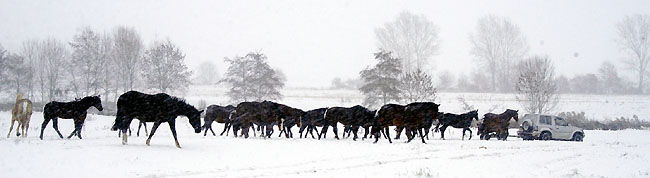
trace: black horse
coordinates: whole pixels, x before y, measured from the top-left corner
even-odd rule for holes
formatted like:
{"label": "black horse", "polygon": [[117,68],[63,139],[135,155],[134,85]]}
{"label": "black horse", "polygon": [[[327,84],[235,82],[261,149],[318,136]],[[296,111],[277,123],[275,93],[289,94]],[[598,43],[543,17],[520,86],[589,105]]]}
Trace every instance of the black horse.
{"label": "black horse", "polygon": [[[439,129],[441,133],[441,137],[444,141],[444,135],[445,131],[448,126],[451,126],[455,128],[462,128],[463,130],[463,135],[462,139],[464,140],[465,135],[465,131],[469,131],[470,133],[469,140],[471,140],[472,136],[472,131],[468,128],[471,126],[472,120],[473,119],[477,120],[478,122],[478,110],[475,110],[459,115],[456,114],[448,113],[444,113],[443,117],[439,118],[439,123],[436,125],[435,130],[437,133]],[[438,129],[441,124],[443,126]]]}
{"label": "black horse", "polygon": [[53,127],[60,137],[63,138],[62,134],[58,131],[58,123],[57,118],[66,119],[74,119],[75,128],[73,132],[67,137],[68,139],[75,135],[77,135],[79,139],[82,139],[81,133],[81,129],[85,121],[87,115],[87,111],[90,107],[94,107],[100,111],[104,110],[103,109],[101,102],[100,96],[89,96],[81,99],[77,99],[71,102],[62,102],[52,101],[46,104],[43,110],[44,120],[42,124],[40,136],[41,141],[43,138],[43,132],[50,120],[53,120]]}
{"label": "black horse", "polygon": [[235,106],[230,105],[226,106],[211,105],[207,107],[207,108],[204,119],[204,124],[203,129],[205,130],[204,135],[205,137],[207,134],[208,129],[212,132],[213,136],[216,136],[215,132],[212,129],[212,124],[215,120],[218,123],[224,123],[224,129],[221,133],[220,135],[223,135],[224,133],[228,134],[228,132],[227,132],[231,127],[231,119],[236,109]]}
{"label": "black horse", "polygon": [[[353,140],[357,141],[355,140],[359,137],[357,133],[360,127],[364,127],[374,119],[375,112],[368,109],[364,107],[359,105],[355,105],[355,106],[341,110],[344,112],[328,112],[327,116],[328,118],[331,117],[335,118],[340,123],[345,126],[344,133],[348,133],[348,138],[351,132],[354,134]],[[366,133],[368,133],[368,129],[366,129]]]}
{"label": "black horse", "polygon": [[169,125],[177,147],[181,148],[177,138],[175,127],[176,118],[181,115],[188,117],[189,121],[196,133],[201,133],[201,125],[200,116],[202,111],[198,111],[196,108],[182,100],[164,93],[160,93],[153,95],[146,94],[135,91],[130,91],[120,95],[120,96],[117,102],[117,114],[114,124],[111,129],[114,131],[119,130],[123,133],[122,142],[123,144],[127,144],[127,139],[126,132],[132,120],[136,118],[144,122],[154,122],[154,123],[146,143],[149,146],[152,137],[159,126],[163,122],[167,122]]}
{"label": "black horse", "polygon": [[300,138],[303,138],[302,135],[305,130],[307,133],[305,133],[305,138],[307,138],[307,134],[311,134],[312,138],[315,138],[313,134],[313,130],[316,130],[316,134],[320,136],[320,134],[316,126],[324,126],[325,124],[325,120],[324,115],[328,108],[320,108],[316,109],[310,110],[304,113],[299,122],[299,128]]}
{"label": "black horse", "polygon": [[293,138],[292,127],[298,125],[299,128],[300,126],[300,120],[302,116],[306,113],[303,110],[291,107],[281,104],[280,105],[277,111],[279,112],[280,116],[280,122],[279,126],[280,128],[280,132],[279,137],[281,137],[282,133],[285,133],[285,137],[288,138]]}

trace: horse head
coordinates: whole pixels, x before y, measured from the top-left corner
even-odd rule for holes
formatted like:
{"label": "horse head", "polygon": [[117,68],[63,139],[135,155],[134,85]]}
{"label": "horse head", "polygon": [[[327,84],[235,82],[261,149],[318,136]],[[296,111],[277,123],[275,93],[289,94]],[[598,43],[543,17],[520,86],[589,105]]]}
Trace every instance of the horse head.
{"label": "horse head", "polygon": [[472,118],[478,121],[479,119],[478,114],[478,110],[472,110],[474,111],[470,111],[469,114],[470,118]]}
{"label": "horse head", "polygon": [[506,111],[508,119],[513,118],[517,123],[518,121],[518,110],[514,110],[508,109]]}
{"label": "horse head", "polygon": [[185,116],[187,116],[190,123],[195,130],[195,133],[200,133],[202,129],[201,124],[201,113],[205,111],[203,110],[199,111],[192,107],[194,109],[190,112],[191,113]]}
{"label": "horse head", "polygon": [[88,107],[94,107],[100,111],[103,111],[102,102],[101,104],[101,99],[100,95],[96,95],[98,96],[93,96],[85,97],[82,99],[77,101],[79,101],[83,103],[87,104]]}

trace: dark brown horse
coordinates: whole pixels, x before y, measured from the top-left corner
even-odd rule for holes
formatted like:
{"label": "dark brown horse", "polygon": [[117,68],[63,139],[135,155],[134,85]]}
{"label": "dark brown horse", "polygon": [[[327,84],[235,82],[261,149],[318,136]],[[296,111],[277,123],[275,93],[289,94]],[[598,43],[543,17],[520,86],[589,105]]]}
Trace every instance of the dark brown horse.
{"label": "dark brown horse", "polygon": [[[421,137],[422,143],[426,143],[424,139],[424,135],[421,129],[424,128],[430,128],[433,121],[437,120],[439,108],[440,105],[432,102],[417,102],[406,105],[405,112],[406,117],[402,124],[397,123],[395,124],[406,129],[406,133],[408,138],[409,143],[416,135],[416,133]],[[426,124],[430,124],[427,126]]]}
{"label": "dark brown horse", "polygon": [[468,128],[471,126],[472,120],[473,119],[477,120],[478,122],[478,110],[474,110],[460,115],[450,113],[446,113],[440,118],[439,119],[439,123],[436,125],[435,130],[437,132],[440,125],[442,125],[442,127],[440,127],[441,137],[444,141],[444,133],[447,127],[451,126],[455,128],[462,128],[463,130],[463,135],[462,139],[464,140],[466,130],[470,132],[469,137],[470,141],[472,137],[472,131]]}
{"label": "dark brown horse", "polygon": [[403,124],[404,116],[405,118],[404,110],[406,106],[395,104],[386,104],[381,107],[377,112],[375,116],[374,122],[372,127],[371,132],[375,138],[374,143],[377,143],[380,137],[380,132],[383,130],[387,137],[389,143],[393,143],[390,137],[389,127],[398,125],[395,123]]}
{"label": "dark brown horse", "polygon": [[82,127],[85,121],[87,115],[87,111],[90,107],[94,107],[100,111],[104,110],[103,109],[101,102],[100,96],[89,96],[70,102],[62,102],[52,101],[46,104],[43,110],[44,120],[42,124],[40,136],[41,141],[43,138],[43,131],[51,119],[53,122],[53,127],[60,137],[60,138],[64,138],[58,129],[58,123],[57,118],[66,119],[74,119],[75,128],[73,132],[67,137],[68,139],[75,135],[77,135],[79,139],[82,139],[81,132]]}
{"label": "dark brown horse", "polygon": [[224,106],[215,105],[211,105],[207,107],[206,112],[204,118],[204,124],[202,127],[204,130],[204,136],[206,136],[209,129],[212,132],[213,136],[217,136],[216,135],[212,128],[212,123],[216,121],[218,123],[222,123],[224,124],[224,128],[220,135],[227,134],[229,129],[230,129],[231,123],[231,118],[234,113],[236,109],[234,106],[230,105],[224,107]]}
{"label": "dark brown horse", "polygon": [[494,132],[495,132],[499,140],[505,141],[507,139],[509,132],[508,134],[509,123],[510,119],[514,118],[518,123],[518,110],[507,109],[506,111],[501,114],[497,114],[489,113],[485,114],[483,119],[483,123],[480,124],[478,130],[477,135],[480,135],[481,140],[489,140],[491,136],[489,135]]}
{"label": "dark brown horse", "polygon": [[261,128],[265,128],[266,130],[262,130],[263,134],[261,135],[269,138],[273,132],[273,125],[281,123],[281,115],[279,110],[281,105],[277,103],[269,101],[264,101],[262,102],[243,102],[238,105],[236,110],[237,124],[238,128],[233,128],[233,131],[236,137],[236,133],[241,127],[242,134],[245,138],[249,137],[248,131],[253,124],[257,124]]}

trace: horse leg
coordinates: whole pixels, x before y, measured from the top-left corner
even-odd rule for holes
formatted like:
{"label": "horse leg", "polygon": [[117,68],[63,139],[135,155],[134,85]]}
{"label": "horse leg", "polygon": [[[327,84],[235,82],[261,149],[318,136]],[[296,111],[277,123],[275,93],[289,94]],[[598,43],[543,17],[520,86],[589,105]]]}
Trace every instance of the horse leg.
{"label": "horse leg", "polygon": [[48,123],[51,119],[52,118],[44,117],[44,121],[43,121],[41,129],[40,137],[41,141],[43,138],[43,134],[44,130]]}
{"label": "horse leg", "polygon": [[21,132],[21,127],[23,127],[23,123],[22,125],[21,121],[16,122],[18,123],[17,127],[16,128],[16,136],[19,137],[21,135],[20,130]]}
{"label": "horse leg", "polygon": [[255,129],[254,126],[252,126],[252,123],[251,126],[246,127],[242,129],[242,133],[241,134],[245,137],[243,138],[248,138],[249,136],[249,129],[252,127],[253,127],[253,131],[255,137],[256,137],[255,133]]}
{"label": "horse leg", "polygon": [[[224,129],[224,130],[226,134],[227,137],[230,129],[231,129],[232,125],[232,124],[228,122],[228,123],[225,124]],[[221,136],[223,133],[222,131]]]}
{"label": "horse leg", "polygon": [[405,133],[407,137],[407,139],[406,143],[410,143],[415,136],[414,134],[413,136],[413,130],[409,128],[406,128],[406,133]]}
{"label": "horse leg", "polygon": [[269,124],[265,125],[266,134],[266,138],[271,138],[273,131],[273,126],[272,124]]}
{"label": "horse leg", "polygon": [[127,130],[125,129],[121,129],[118,134],[118,136],[120,132],[122,136],[123,134],[122,140],[122,144],[125,145],[128,143],[128,138],[127,140],[128,135],[127,134]]}
{"label": "horse leg", "polygon": [[313,131],[316,131],[316,135],[320,135],[320,134],[322,131],[323,130],[319,131],[316,126],[311,126],[311,130],[310,131],[312,138],[313,139],[315,139],[313,133]]}
{"label": "horse leg", "polygon": [[363,127],[364,129],[364,137],[361,139],[364,140],[367,138],[369,137],[367,137],[369,133],[369,127]]}
{"label": "horse leg", "polygon": [[63,136],[58,129],[58,120],[56,117],[52,119],[53,121],[53,127],[60,137],[62,140]]}
{"label": "horse leg", "polygon": [[21,131],[22,129],[21,134],[24,138],[25,137],[27,136],[27,132],[29,128],[29,124],[27,123],[22,123],[21,126]]}
{"label": "horse leg", "polygon": [[136,136],[140,137],[139,136],[139,133],[142,126],[142,123],[144,122],[140,121],[137,132],[136,131]]}
{"label": "horse leg", "polygon": [[392,141],[390,137],[389,131],[389,127],[386,127],[385,130],[386,137],[388,138],[390,144],[391,142],[392,144]]}
{"label": "horse leg", "polygon": [[150,146],[150,141],[155,132],[161,123],[162,122],[156,121],[158,122],[154,122],[154,127],[153,125],[152,129],[151,133],[150,133],[148,138],[146,142],[146,145],[149,146]]}
{"label": "horse leg", "polygon": [[421,129],[417,129],[419,135],[420,135],[422,142],[422,143],[426,144],[423,134]]}
{"label": "horse leg", "polygon": [[209,128],[211,132],[213,135],[214,136],[216,136],[216,134],[213,130],[211,126],[209,127],[211,128]]}
{"label": "horse leg", "polygon": [[468,140],[471,140],[472,136],[472,132],[471,129],[467,128],[466,128],[468,132],[469,130],[470,135],[469,133],[469,137]]}
{"label": "horse leg", "polygon": [[141,123],[144,127],[145,132],[145,136],[149,136],[148,135],[147,125],[146,122],[141,122]]}
{"label": "horse leg", "polygon": [[400,139],[401,133],[402,132],[404,128],[402,127],[396,127],[395,132],[396,130],[396,135],[395,140],[396,140]]}
{"label": "horse leg", "polygon": [[204,133],[204,138],[207,134],[208,129],[209,131],[209,124],[207,123],[205,123],[204,127],[203,125]]}
{"label": "horse leg", "polygon": [[[10,138],[10,134],[13,129],[14,123],[16,120],[15,121],[12,117],[12,119],[9,132],[7,135],[7,138]],[[17,129],[18,131],[18,128]]]}
{"label": "horse leg", "polygon": [[318,135],[319,135],[318,138],[320,141],[322,135],[323,140],[324,139],[326,138],[326,134],[328,129],[328,125],[326,124]]}
{"label": "horse leg", "polygon": [[[357,133],[359,129],[359,126],[353,126],[351,130],[352,131],[354,136],[353,135],[353,139],[355,142],[358,137]],[[349,134],[348,135],[349,137]]]}
{"label": "horse leg", "polygon": [[176,121],[172,120],[168,122],[170,128],[175,141],[176,147],[180,149],[181,147],[179,143],[177,138],[177,134],[175,128],[175,122]]}
{"label": "horse leg", "polygon": [[444,135],[445,131],[448,126],[447,125],[443,125],[440,129],[441,137],[442,140],[445,140]]}
{"label": "horse leg", "polygon": [[339,139],[337,126],[336,122],[332,127],[333,127],[333,131],[335,135],[335,137],[338,141]]}

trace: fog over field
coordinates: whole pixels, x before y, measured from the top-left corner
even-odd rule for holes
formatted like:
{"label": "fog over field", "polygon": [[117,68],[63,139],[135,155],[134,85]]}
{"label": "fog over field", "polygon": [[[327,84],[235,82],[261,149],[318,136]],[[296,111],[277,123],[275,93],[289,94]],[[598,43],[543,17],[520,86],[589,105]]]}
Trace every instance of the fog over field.
{"label": "fog over field", "polygon": [[469,33],[475,31],[478,18],[490,14],[506,17],[521,28],[530,45],[530,54],[545,54],[553,59],[558,73],[570,77],[576,74],[595,73],[602,61],[613,61],[620,69],[625,67],[617,62],[626,55],[616,43],[616,24],[626,15],[650,13],[648,1],[625,1],[621,2],[580,0],[567,2],[561,1],[518,2],[508,1],[473,1],[459,2],[413,1],[406,3],[398,1],[330,1],[324,2],[304,1],[195,1],[191,3],[176,1],[67,1],[63,2],[47,1],[3,1],[0,12],[3,21],[0,25],[0,43],[10,51],[18,52],[24,40],[52,37],[67,41],[82,28],[88,26],[99,32],[109,32],[119,25],[134,27],[141,35],[147,46],[150,41],[170,38],[187,54],[187,65],[195,69],[203,61],[214,61],[222,74],[228,68],[222,59],[259,50],[267,54],[271,65],[284,71],[287,76],[287,86],[302,87],[328,87],[333,77],[356,78],[360,70],[373,63],[373,54],[377,49],[374,30],[404,11],[424,15],[439,27],[441,44],[437,55],[431,58],[432,64],[425,69],[437,73],[443,70],[465,74],[482,68],[470,53]]}

